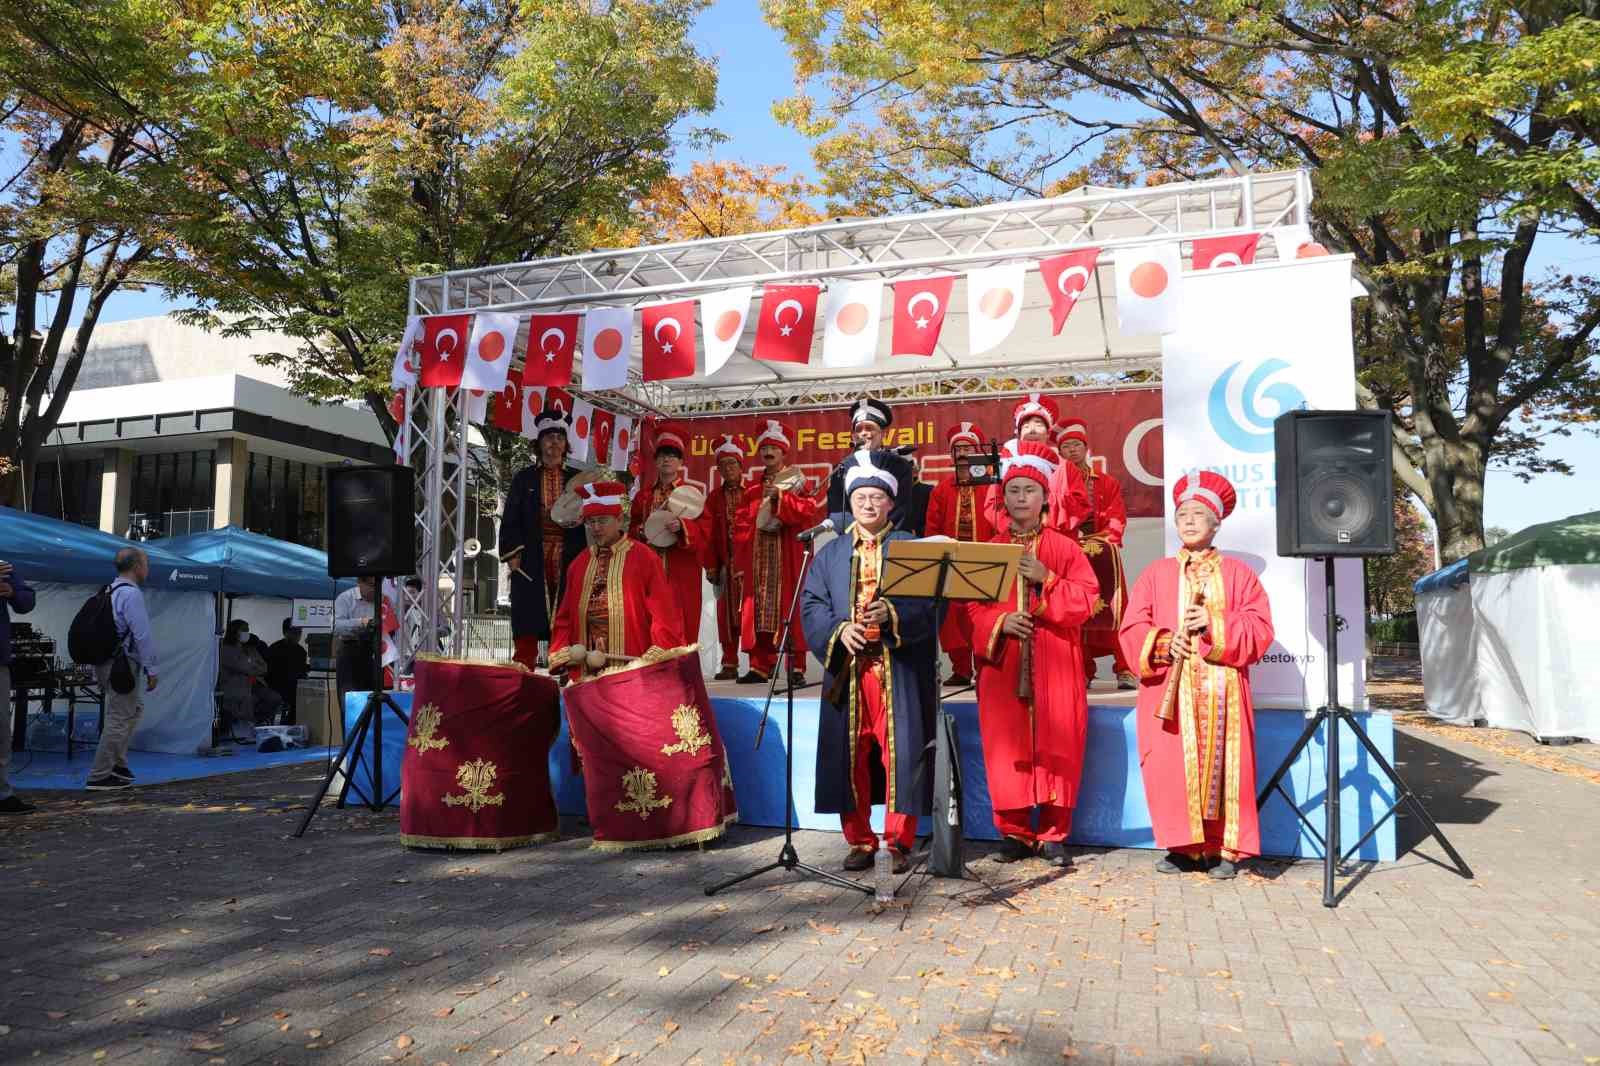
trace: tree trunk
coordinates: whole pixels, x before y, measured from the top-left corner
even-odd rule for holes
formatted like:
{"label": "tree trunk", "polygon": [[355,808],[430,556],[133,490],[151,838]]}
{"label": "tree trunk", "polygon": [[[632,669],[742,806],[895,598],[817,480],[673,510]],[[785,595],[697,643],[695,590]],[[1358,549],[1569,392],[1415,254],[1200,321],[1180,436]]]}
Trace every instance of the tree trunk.
{"label": "tree trunk", "polygon": [[1486,467],[1483,448],[1471,440],[1446,441],[1435,439],[1427,446],[1427,464],[1434,501],[1433,516],[1437,527],[1442,565],[1449,565],[1484,546],[1483,500]]}

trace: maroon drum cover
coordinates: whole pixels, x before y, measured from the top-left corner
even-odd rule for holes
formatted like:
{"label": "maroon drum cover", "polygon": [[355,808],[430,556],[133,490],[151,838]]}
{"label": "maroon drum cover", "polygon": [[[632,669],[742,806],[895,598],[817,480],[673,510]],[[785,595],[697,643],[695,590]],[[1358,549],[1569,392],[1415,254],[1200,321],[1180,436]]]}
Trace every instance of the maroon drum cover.
{"label": "maroon drum cover", "polygon": [[1127,594],[1121,547],[1095,537],[1083,541],[1082,547],[1098,582],[1100,591],[1094,614],[1082,625],[1086,642],[1109,649],[1114,646],[1124,611]]}
{"label": "maroon drum cover", "polygon": [[559,690],[554,680],[516,665],[418,657],[410,723],[402,764],[401,841],[404,846],[496,850],[559,839],[559,818],[549,772],[549,753],[559,730]]}
{"label": "maroon drum cover", "polygon": [[725,751],[705,687],[697,649],[691,646],[664,653],[670,657],[647,665],[633,665],[567,686],[565,696],[569,732],[581,758],[588,813],[596,849],[664,848],[706,841],[720,836],[737,814]]}

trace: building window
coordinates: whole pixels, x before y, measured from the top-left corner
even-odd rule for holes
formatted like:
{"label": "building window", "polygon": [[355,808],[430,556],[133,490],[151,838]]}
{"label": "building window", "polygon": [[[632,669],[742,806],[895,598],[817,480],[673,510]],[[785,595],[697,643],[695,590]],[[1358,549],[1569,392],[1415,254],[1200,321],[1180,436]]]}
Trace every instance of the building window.
{"label": "building window", "polygon": [[321,467],[271,456],[252,453],[247,467],[245,501],[244,527],[253,532],[317,548],[322,548],[325,509]]}
{"label": "building window", "polygon": [[130,528],[159,536],[178,536],[211,530],[213,521],[214,479],[214,454],[209,449],[183,452],[139,455],[134,458],[132,492],[130,498]]}
{"label": "building window", "polygon": [[29,499],[31,512],[98,529],[100,518],[100,503],[103,460],[98,457],[88,459],[40,462],[34,465],[34,476]]}

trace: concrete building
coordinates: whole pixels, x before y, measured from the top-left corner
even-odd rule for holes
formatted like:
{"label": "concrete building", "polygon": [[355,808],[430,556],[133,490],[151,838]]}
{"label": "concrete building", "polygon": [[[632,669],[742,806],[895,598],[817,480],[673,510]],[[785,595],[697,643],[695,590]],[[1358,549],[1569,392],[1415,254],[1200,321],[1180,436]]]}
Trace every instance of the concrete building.
{"label": "concrete building", "polygon": [[29,509],[121,535],[145,525],[158,534],[177,535],[231,524],[285,540],[322,547],[324,520],[323,468],[332,463],[392,463],[392,453],[376,417],[362,405],[316,405],[289,392],[282,371],[256,362],[259,352],[295,352],[294,339],[270,335],[241,339],[222,337],[164,316],[99,325],[57,430],[50,436],[29,479]]}

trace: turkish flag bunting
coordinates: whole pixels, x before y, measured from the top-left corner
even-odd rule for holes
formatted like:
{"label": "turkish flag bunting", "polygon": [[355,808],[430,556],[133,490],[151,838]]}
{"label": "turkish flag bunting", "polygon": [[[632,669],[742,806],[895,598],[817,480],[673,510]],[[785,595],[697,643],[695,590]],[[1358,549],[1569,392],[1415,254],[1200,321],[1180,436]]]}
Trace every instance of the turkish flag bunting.
{"label": "turkish flag bunting", "polygon": [[526,386],[565,386],[571,382],[574,357],[579,329],[579,314],[534,314],[530,319],[526,361],[523,372],[522,384]]}
{"label": "turkish flag bunting", "polygon": [[420,384],[426,388],[446,388],[459,386],[464,366],[466,343],[469,336],[473,316],[469,314],[457,315],[437,315],[424,317],[422,333],[416,347],[420,355]]}
{"label": "turkish flag bunting", "polygon": [[597,408],[594,412],[592,433],[596,461],[601,464],[610,462],[616,416],[612,412]]}
{"label": "turkish flag bunting", "polygon": [[513,433],[520,434],[522,429],[522,388],[514,379],[507,381],[494,399],[491,420],[494,427]]}
{"label": "turkish flag bunting", "polygon": [[894,307],[891,354],[932,356],[938,342],[956,278],[952,275],[900,280],[893,285]]}
{"label": "turkish flag bunting", "polygon": [[1261,236],[1260,232],[1236,236],[1203,238],[1196,238],[1193,242],[1192,268],[1199,270],[1252,264]]}
{"label": "turkish flag bunting", "polygon": [[696,345],[695,303],[692,299],[641,307],[643,367],[643,380],[650,381],[690,377],[695,371],[697,350]]}
{"label": "turkish flag bunting", "polygon": [[566,389],[558,387],[550,387],[544,390],[544,404],[541,410],[548,409],[555,410],[567,415],[572,414],[574,401],[570,393]]}
{"label": "turkish flag bunting", "polygon": [[752,357],[756,360],[808,364],[812,344],[820,287],[813,285],[771,285],[764,288]]}
{"label": "turkish flag bunting", "polygon": [[1067,319],[1095,273],[1095,266],[1099,253],[1098,247],[1077,250],[1039,261],[1038,267],[1051,301],[1053,335],[1059,335]]}

